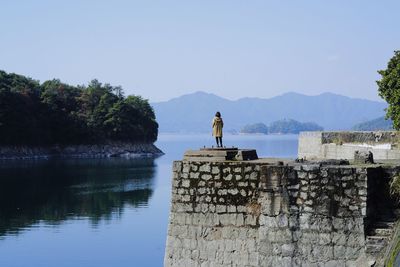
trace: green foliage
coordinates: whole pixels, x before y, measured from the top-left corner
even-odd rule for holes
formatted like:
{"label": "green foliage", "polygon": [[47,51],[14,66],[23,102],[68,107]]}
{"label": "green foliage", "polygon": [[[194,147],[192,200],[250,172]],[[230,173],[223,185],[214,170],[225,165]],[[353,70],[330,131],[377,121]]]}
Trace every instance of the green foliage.
{"label": "green foliage", "polygon": [[129,139],[145,141],[147,140],[142,138],[149,138],[154,141],[157,137],[157,132],[150,129],[158,128],[154,113],[152,109],[148,104],[146,100],[144,100],[140,97],[134,96],[130,96],[125,99],[114,104],[106,116],[106,120],[104,122],[104,126],[106,127],[109,138],[115,140],[131,140]]}
{"label": "green foliage", "polygon": [[394,244],[391,248],[389,252],[389,254],[386,260],[385,265],[387,267],[395,267],[399,265],[395,265],[396,263],[396,259],[400,254],[400,236],[398,235],[399,231],[399,225],[397,225],[396,230],[397,235],[396,233],[393,237],[394,239],[393,245]]}
{"label": "green foliage", "polygon": [[258,123],[254,124],[249,124],[243,127],[240,132],[243,133],[248,133],[252,134],[253,133],[257,133],[268,134],[268,127],[263,123]]}
{"label": "green foliage", "polygon": [[354,125],[352,128],[353,130],[360,131],[367,131],[386,130],[393,130],[393,126],[392,128],[393,122],[389,119],[385,119],[385,117],[379,117],[379,118],[368,121]]}
{"label": "green foliage", "polygon": [[379,94],[389,105],[386,111],[386,118],[393,120],[393,128],[400,131],[400,51],[395,51],[394,53],[395,55],[388,61],[387,69],[378,71],[381,76],[381,80],[377,81]]}
{"label": "green foliage", "polygon": [[312,122],[308,122],[302,123],[292,119],[285,119],[277,121],[276,121],[270,124],[269,129],[269,133],[290,134],[297,134],[302,131],[322,131],[323,129],[322,127],[317,124]]}
{"label": "green foliage", "polygon": [[30,144],[36,143],[41,137],[42,133],[38,127],[40,123],[36,115],[34,114],[41,113],[40,94],[40,86],[38,82],[28,78],[14,74],[8,74],[0,70],[0,143],[14,143],[19,140],[23,139],[25,143]]}
{"label": "green foliage", "polygon": [[153,142],[157,139],[158,127],[153,109],[148,102],[139,96],[129,96],[125,98],[121,87],[114,87],[108,84],[103,84],[96,80],[92,80],[87,86],[72,86],[55,79],[41,83],[17,74],[9,74],[0,70],[0,145],[23,145],[74,144],[101,143],[111,141],[144,142]]}

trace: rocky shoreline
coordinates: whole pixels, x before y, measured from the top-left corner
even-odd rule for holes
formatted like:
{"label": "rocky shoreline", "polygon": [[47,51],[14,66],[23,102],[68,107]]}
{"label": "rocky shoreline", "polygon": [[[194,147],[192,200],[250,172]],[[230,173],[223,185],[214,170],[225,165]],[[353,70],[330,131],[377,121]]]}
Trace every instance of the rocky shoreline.
{"label": "rocky shoreline", "polygon": [[61,158],[97,158],[120,157],[146,157],[159,156],[165,154],[152,143],[109,143],[107,144],[81,145],[67,145],[63,146],[59,145],[47,146],[0,146],[0,160],[36,159]]}

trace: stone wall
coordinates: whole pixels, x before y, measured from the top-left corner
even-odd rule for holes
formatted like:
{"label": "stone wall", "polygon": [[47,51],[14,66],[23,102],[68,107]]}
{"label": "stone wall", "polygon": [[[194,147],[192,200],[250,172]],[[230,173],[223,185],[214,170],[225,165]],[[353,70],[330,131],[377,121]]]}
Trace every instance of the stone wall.
{"label": "stone wall", "polygon": [[317,159],[344,159],[353,160],[355,151],[367,152],[370,151],[374,154],[374,159],[380,160],[395,159],[400,159],[400,133],[393,131],[361,132],[355,132],[346,131],[342,132],[301,132],[299,136],[298,158]]}
{"label": "stone wall", "polygon": [[210,162],[179,161],[173,163],[172,201],[164,266],[366,266],[365,250],[364,219],[366,215],[368,166],[361,167],[337,165],[327,165],[320,163],[291,163],[283,165],[282,162],[271,163],[264,160]]}

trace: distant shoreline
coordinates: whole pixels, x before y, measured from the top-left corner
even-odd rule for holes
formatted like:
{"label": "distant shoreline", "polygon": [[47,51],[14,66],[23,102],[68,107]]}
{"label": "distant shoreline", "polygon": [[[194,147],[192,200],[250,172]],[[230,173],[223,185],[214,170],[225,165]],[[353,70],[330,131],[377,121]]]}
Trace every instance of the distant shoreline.
{"label": "distant shoreline", "polygon": [[[266,134],[262,133],[243,133],[239,132],[235,133],[227,132],[222,135],[227,136],[268,136],[287,135],[299,135],[299,133],[270,133]],[[177,135],[207,135],[211,136],[211,132],[187,132],[159,132],[158,136]]]}
{"label": "distant shoreline", "polygon": [[14,145],[0,146],[0,160],[14,160],[37,159],[62,158],[100,158],[123,157],[131,158],[138,157],[150,157],[163,155],[164,153],[152,143],[130,143],[116,142],[114,143],[86,145],[62,145],[40,146]]}

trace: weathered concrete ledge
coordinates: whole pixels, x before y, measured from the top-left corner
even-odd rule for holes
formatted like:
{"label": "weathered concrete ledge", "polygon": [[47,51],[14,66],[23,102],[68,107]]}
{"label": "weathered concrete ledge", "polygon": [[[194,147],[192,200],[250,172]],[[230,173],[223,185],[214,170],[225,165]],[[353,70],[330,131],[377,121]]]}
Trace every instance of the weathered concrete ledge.
{"label": "weathered concrete ledge", "polygon": [[251,160],[255,160],[259,158],[255,149],[240,149],[233,147],[231,148],[202,148],[199,150],[189,150],[185,152],[184,156],[184,160],[189,161],[208,161],[211,157],[213,161],[241,160],[242,161]]}
{"label": "weathered concrete ledge", "polygon": [[386,183],[382,181],[400,173],[399,166],[377,164],[369,165],[350,165],[340,161],[320,161],[299,163],[292,161],[265,159],[243,161],[239,160],[221,161],[209,157],[207,161],[197,161],[189,160],[175,161],[173,165],[172,199],[164,266],[331,266],[370,266],[374,260],[366,249],[366,236],[369,229],[377,219],[377,215],[384,210],[390,210],[382,190]]}
{"label": "weathered concrete ledge", "polygon": [[60,158],[95,158],[118,157],[128,157],[151,156],[161,155],[164,153],[153,144],[149,143],[132,143],[112,142],[114,143],[89,145],[73,145],[63,146],[59,145],[35,147],[27,146],[0,146],[0,160],[29,159],[41,159],[57,157]]}
{"label": "weathered concrete ledge", "polygon": [[342,132],[300,132],[299,139],[298,155],[300,158],[313,159],[344,159],[353,160],[354,158],[355,151],[366,152],[372,152],[375,160],[381,160],[400,159],[400,132],[396,131],[374,131],[372,132],[344,131]]}

